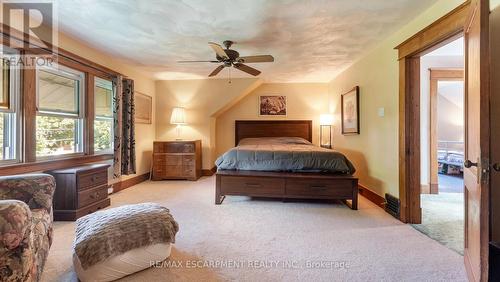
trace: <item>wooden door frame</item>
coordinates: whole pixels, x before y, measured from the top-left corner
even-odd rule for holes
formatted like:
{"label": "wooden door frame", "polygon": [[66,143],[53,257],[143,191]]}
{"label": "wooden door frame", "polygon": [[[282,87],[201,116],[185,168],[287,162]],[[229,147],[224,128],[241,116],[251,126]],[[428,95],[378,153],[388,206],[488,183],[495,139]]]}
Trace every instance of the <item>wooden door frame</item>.
{"label": "wooden door frame", "polygon": [[422,187],[421,192],[423,194],[438,194],[439,190],[438,179],[438,156],[437,152],[438,148],[437,126],[438,120],[437,115],[438,117],[438,81],[464,81],[464,68],[429,68],[430,87],[429,120],[430,125],[429,140],[429,182],[427,187]]}
{"label": "wooden door frame", "polygon": [[400,221],[407,223],[421,223],[420,190],[421,190],[420,167],[420,56],[445,45],[463,35],[465,23],[468,17],[470,9],[470,1],[467,1],[399,45],[395,48],[398,52],[399,66],[399,186],[400,208]]}

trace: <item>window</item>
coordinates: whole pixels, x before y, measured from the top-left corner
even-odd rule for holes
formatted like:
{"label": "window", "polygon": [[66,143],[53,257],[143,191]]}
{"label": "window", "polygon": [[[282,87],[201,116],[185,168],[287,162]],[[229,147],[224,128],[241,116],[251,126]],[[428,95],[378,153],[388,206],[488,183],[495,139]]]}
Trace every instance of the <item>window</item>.
{"label": "window", "polygon": [[95,110],[94,131],[94,148],[95,152],[103,153],[107,152],[111,153],[113,149],[114,128],[113,115],[113,86],[111,81],[106,80],[99,78],[95,78],[94,97]]}
{"label": "window", "polygon": [[81,153],[83,152],[83,118],[84,74],[80,72],[61,66],[55,68],[50,68],[44,67],[37,70],[37,106],[36,129],[36,156],[41,158],[62,155]]}
{"label": "window", "polygon": [[16,162],[19,160],[19,153],[20,146],[18,145],[19,135],[18,117],[19,109],[18,99],[19,95],[19,69],[9,65],[8,61],[11,56],[16,56],[18,53],[14,50],[1,45],[1,53],[2,57],[0,60],[1,67],[0,82],[0,160],[0,164]]}

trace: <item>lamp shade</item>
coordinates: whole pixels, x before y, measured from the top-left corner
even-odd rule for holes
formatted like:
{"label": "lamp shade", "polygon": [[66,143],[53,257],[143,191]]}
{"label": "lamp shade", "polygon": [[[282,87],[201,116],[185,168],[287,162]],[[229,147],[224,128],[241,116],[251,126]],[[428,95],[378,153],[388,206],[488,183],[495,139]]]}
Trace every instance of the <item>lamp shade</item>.
{"label": "lamp shade", "polygon": [[171,124],[181,125],[186,124],[186,120],[185,109],[181,107],[175,107],[173,109],[170,121]]}
{"label": "lamp shade", "polygon": [[329,114],[324,114],[320,115],[320,125],[333,125],[333,115]]}

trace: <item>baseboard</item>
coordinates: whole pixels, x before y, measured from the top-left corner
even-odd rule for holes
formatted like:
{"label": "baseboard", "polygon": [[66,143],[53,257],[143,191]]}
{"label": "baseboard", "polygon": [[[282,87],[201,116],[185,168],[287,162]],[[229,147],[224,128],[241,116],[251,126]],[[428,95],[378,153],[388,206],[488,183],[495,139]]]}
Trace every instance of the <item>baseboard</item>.
{"label": "baseboard", "polygon": [[383,209],[385,209],[385,198],[379,195],[371,190],[360,184],[358,184],[359,192],[359,194],[363,196],[375,204]]}
{"label": "baseboard", "polygon": [[133,177],[113,184],[113,193],[115,193],[121,191],[130,187],[138,184],[147,180],[149,180],[150,176],[150,172],[144,174]]}
{"label": "baseboard", "polygon": [[211,176],[215,174],[217,170],[217,168],[215,165],[213,168],[209,169],[202,169],[202,176]]}

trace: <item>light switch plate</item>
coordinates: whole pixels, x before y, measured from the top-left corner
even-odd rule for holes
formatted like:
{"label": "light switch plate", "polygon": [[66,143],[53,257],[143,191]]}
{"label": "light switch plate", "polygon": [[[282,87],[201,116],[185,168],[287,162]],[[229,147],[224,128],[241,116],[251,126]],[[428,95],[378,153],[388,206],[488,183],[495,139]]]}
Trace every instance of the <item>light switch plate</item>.
{"label": "light switch plate", "polygon": [[380,107],[379,109],[378,107],[378,116],[380,117],[384,117],[385,115],[385,109],[384,107]]}

